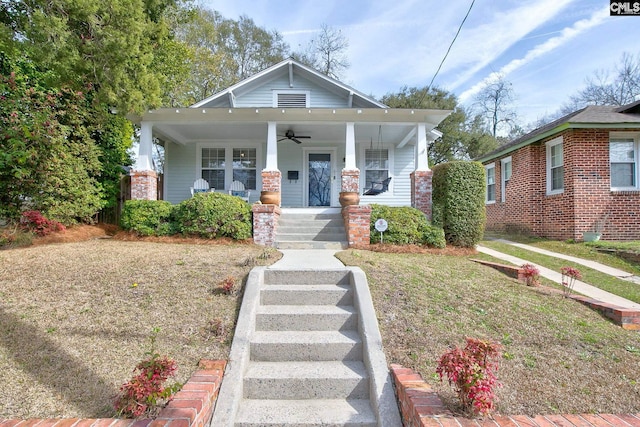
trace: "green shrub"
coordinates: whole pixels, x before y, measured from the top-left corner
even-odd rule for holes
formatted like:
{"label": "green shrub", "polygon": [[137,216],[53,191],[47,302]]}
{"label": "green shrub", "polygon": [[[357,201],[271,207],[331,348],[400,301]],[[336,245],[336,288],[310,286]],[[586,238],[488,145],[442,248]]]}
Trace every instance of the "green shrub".
{"label": "green shrub", "polygon": [[417,209],[409,207],[392,207],[374,204],[372,206],[370,229],[371,229],[371,243],[380,243],[380,233],[375,228],[375,223],[378,219],[382,218],[386,220],[388,224],[388,229],[384,232],[383,237],[384,242],[395,244],[409,244],[426,245],[439,248],[445,248],[444,231],[430,225],[424,213]]}
{"label": "green shrub", "polygon": [[473,247],[480,241],[483,235],[486,220],[485,203],[485,171],[483,165],[478,162],[464,162],[460,161],[436,165],[433,169],[433,200],[432,217],[433,225],[443,227],[447,242],[455,246],[466,247]]}
{"label": "green shrub", "polygon": [[175,224],[172,224],[171,219],[174,207],[170,202],[159,200],[129,200],[124,203],[121,219],[121,225],[123,229],[133,231],[144,236],[156,235],[158,236],[175,234],[177,231]]}
{"label": "green shrub", "polygon": [[216,192],[198,193],[193,197],[182,202],[176,207],[175,218],[179,231],[186,235],[193,235],[208,238],[227,237],[238,240],[242,240],[250,238],[252,234],[252,218],[250,205],[238,197]]}

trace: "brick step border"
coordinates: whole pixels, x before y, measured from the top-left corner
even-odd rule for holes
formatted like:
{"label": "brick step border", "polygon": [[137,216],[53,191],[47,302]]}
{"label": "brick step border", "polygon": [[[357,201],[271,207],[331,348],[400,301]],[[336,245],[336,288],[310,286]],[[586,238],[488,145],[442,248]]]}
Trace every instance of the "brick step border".
{"label": "brick step border", "polygon": [[[627,330],[635,330],[640,331],[640,311],[632,309],[621,307],[583,296],[573,294],[568,296],[592,309],[597,311],[617,325]],[[493,268],[507,275],[520,281],[525,282],[525,277],[521,268],[517,266],[508,265],[487,261],[475,259],[470,260]]]}
{"label": "brick step border", "polygon": [[391,371],[401,412],[404,427],[550,427],[640,427],[640,414],[577,414],[555,415],[540,415],[533,417],[521,415],[506,416],[494,414],[490,417],[473,419],[455,416],[445,407],[436,392],[423,380],[422,376],[411,369],[395,364],[391,364]]}
{"label": "brick step border", "polygon": [[153,419],[120,419],[116,418],[84,419],[75,418],[63,419],[30,419],[26,420],[10,419],[0,419],[0,427],[137,427],[203,427],[210,422],[227,361],[221,360],[203,360],[199,362],[198,368],[166,407],[161,410],[157,418]]}

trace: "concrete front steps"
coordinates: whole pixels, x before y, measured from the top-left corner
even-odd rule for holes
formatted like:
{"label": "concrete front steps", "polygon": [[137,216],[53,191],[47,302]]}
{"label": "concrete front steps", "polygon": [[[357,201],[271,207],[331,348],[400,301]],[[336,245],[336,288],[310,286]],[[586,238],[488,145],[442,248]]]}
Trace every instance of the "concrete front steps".
{"label": "concrete front steps", "polygon": [[334,249],[338,250],[347,248],[348,244],[342,216],[340,208],[283,208],[278,223],[278,227],[276,235],[276,248],[281,249]]}
{"label": "concrete front steps", "polygon": [[251,272],[246,288],[229,361],[211,426],[244,427],[269,426],[304,426],[401,427],[401,422],[389,372],[382,350],[380,336],[364,272],[356,268],[317,271],[313,270],[272,270],[259,266]]}

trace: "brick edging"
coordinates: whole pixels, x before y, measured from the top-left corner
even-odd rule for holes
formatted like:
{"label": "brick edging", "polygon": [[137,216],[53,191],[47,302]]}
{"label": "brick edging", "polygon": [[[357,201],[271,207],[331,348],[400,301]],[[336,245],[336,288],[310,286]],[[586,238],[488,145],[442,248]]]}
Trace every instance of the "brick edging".
{"label": "brick edging", "polygon": [[494,413],[491,417],[474,419],[454,416],[446,409],[436,392],[423,380],[422,376],[411,369],[393,363],[390,368],[394,383],[399,406],[401,411],[404,427],[482,427],[487,426],[498,427],[514,427],[518,426],[537,427],[567,427],[571,426],[586,427],[600,427],[604,426],[623,427],[640,427],[640,414],[577,414],[555,415],[540,415],[533,417],[522,415],[505,416]]}
{"label": "brick edging", "polygon": [[[597,311],[617,325],[627,330],[640,330],[640,310],[630,309],[618,306],[591,298],[579,295],[572,294],[568,296],[592,309]],[[526,281],[521,267],[508,265],[477,259],[471,259],[471,261],[485,265],[495,269],[510,277],[517,279],[522,282]]]}
{"label": "brick edging", "polygon": [[30,419],[26,420],[14,419],[0,419],[0,427],[64,427],[204,427],[211,419],[226,364],[226,360],[200,360],[198,368],[166,407],[162,409],[156,419],[123,419],[113,418],[91,419],[70,418],[58,419]]}

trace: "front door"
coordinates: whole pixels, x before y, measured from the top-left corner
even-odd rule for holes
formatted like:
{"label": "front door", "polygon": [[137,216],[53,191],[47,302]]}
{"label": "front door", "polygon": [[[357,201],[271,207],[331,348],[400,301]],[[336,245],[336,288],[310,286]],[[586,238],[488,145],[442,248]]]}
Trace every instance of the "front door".
{"label": "front door", "polygon": [[331,188],[332,184],[332,170],[331,153],[314,153],[310,152],[308,155],[308,206],[330,206],[332,194]]}

